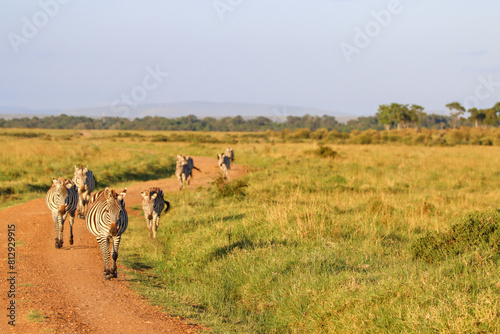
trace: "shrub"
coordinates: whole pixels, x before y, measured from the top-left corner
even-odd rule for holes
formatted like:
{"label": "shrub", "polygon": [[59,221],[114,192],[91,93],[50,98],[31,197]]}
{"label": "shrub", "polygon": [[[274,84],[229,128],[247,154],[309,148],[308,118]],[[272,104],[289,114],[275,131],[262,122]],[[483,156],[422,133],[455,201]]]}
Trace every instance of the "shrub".
{"label": "shrub", "polygon": [[424,236],[417,239],[411,245],[410,250],[414,259],[422,259],[428,262],[433,262],[442,260],[448,257],[466,253],[472,250],[491,250],[498,252],[500,244],[500,212],[477,212],[468,215],[458,221],[457,223],[452,225],[449,232],[440,233],[438,232],[428,232]]}
{"label": "shrub", "polygon": [[214,187],[216,194],[220,197],[231,197],[229,196],[241,198],[246,196],[245,189],[248,185],[246,181],[239,179],[229,182],[221,176],[214,178],[212,184]]}

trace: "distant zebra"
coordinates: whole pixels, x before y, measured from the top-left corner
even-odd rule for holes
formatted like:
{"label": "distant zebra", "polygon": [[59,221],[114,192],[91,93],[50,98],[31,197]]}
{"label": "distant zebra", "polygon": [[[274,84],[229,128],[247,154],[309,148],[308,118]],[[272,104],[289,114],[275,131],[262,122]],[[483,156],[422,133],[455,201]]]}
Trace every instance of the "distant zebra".
{"label": "distant zebra", "polygon": [[78,188],[78,195],[79,195],[77,212],[78,210],[78,217],[85,220],[85,215],[88,208],[88,203],[90,199],[91,192],[95,189],[96,183],[93,173],[88,168],[88,166],[84,168],[80,167],[79,169],[75,164],[75,170],[74,175],[72,180]]}
{"label": "distant zebra", "polygon": [[184,186],[184,182],[187,182],[188,186],[192,177],[192,173],[193,169],[200,171],[197,167],[194,166],[194,164],[193,160],[190,156],[178,155],[177,156],[176,169],[175,173],[176,175],[179,180],[179,189],[182,190]]}
{"label": "distant zebra", "polygon": [[[86,225],[88,229],[96,238],[102,252],[104,264],[104,275],[106,280],[112,277],[117,277],[116,261],[118,257],[118,249],[122,233],[127,229],[128,223],[128,217],[125,206],[124,198],[126,194],[126,188],[119,194],[113,189],[108,188],[98,192],[93,195],[90,200],[89,207],[86,217]],[[110,255],[109,244],[112,239],[112,263],[110,266]]]}
{"label": "distant zebra", "polygon": [[225,153],[224,151],[224,155],[228,156],[229,157],[231,162],[235,161],[234,160],[234,153],[232,148],[226,148]]}
{"label": "distant zebra", "polygon": [[230,165],[231,161],[229,156],[228,156],[224,153],[217,155],[218,159],[218,164],[222,172],[222,177],[225,179],[229,178],[228,177],[228,172],[230,168]]}
{"label": "distant zebra", "polygon": [[157,237],[157,230],[162,212],[166,204],[165,213],[169,210],[170,206],[169,202],[164,200],[164,195],[161,189],[157,187],[151,187],[146,190],[141,192],[142,198],[142,206],[147,224],[148,234],[151,238],[151,231],[153,235],[153,239]]}
{"label": "distant zebra", "polygon": [[55,229],[55,248],[61,248],[63,244],[63,236],[64,222],[68,214],[70,215],[69,223],[70,225],[70,238],[69,243],[73,245],[73,227],[78,200],[78,193],[76,185],[71,181],[61,178],[57,180],[53,178],[53,184],[46,194],[46,202],[48,207],[51,211]]}

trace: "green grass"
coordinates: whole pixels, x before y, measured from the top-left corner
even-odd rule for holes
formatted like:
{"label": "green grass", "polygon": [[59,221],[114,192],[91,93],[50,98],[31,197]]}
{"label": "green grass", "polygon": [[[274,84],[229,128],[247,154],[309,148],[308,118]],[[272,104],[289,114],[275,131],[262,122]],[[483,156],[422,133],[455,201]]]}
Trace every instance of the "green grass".
{"label": "green grass", "polygon": [[[242,134],[231,134],[231,146],[235,151],[237,163],[249,166],[251,173],[228,184],[215,182],[210,187],[165,194],[173,208],[161,218],[157,240],[148,239],[144,218],[130,215],[129,228],[122,238],[119,263],[127,266],[135,289],[170,314],[190,318],[207,326],[214,332],[297,333],[427,333],[500,332],[500,301],[498,213],[500,193],[500,146],[471,146],[437,147],[390,145],[334,145],[307,140],[295,143],[281,143]],[[38,155],[41,162],[23,175],[21,164],[37,156],[36,148],[44,136],[28,138],[30,154],[15,154],[20,148],[9,142],[15,136],[1,139],[13,148],[1,156],[12,164],[4,173],[17,173],[20,190],[27,181],[47,175],[44,170],[56,170],[72,174],[73,164],[88,162],[98,178],[105,174],[107,182],[126,184],[130,180],[155,178],[155,172],[165,177],[169,172],[147,170],[156,163],[169,167],[178,152],[213,157],[227,144],[216,143],[164,142],[152,137],[162,133],[139,132],[125,136],[103,131],[93,132],[90,138],[75,136],[61,142],[53,140]],[[114,150],[119,153],[96,160],[94,153],[71,153],[66,157],[58,153],[74,149],[81,139],[91,148],[96,145],[102,150]],[[210,134],[220,142],[228,134]],[[51,137],[72,135],[55,131]]]}
{"label": "green grass", "polygon": [[42,313],[44,312],[37,310],[30,310],[29,312],[28,310],[27,317],[28,321],[38,323],[46,322],[44,321],[48,318]]}

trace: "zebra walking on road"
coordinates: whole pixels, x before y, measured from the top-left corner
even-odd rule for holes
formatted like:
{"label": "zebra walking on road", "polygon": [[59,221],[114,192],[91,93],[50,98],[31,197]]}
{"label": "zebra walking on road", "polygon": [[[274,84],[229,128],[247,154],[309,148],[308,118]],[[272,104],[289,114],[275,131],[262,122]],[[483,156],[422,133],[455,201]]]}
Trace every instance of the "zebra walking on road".
{"label": "zebra walking on road", "polygon": [[169,202],[164,200],[164,196],[163,192],[160,188],[156,187],[151,187],[146,190],[141,192],[142,198],[142,206],[147,224],[148,234],[151,238],[151,231],[153,235],[153,239],[157,237],[157,229],[159,225],[159,221],[163,210],[166,205],[165,213],[169,210],[170,206]]}
{"label": "zebra walking on road", "polygon": [[[118,256],[118,251],[122,233],[127,229],[128,223],[128,217],[125,206],[124,198],[126,194],[126,187],[120,194],[116,193],[114,189],[107,188],[96,193],[91,197],[88,211],[86,217],[86,225],[88,229],[96,238],[102,252],[104,264],[104,275],[106,280],[112,277],[117,277],[117,270],[116,263]],[[109,245],[110,241],[112,245],[112,261],[110,266],[110,254]]]}
{"label": "zebra walking on road", "polygon": [[222,172],[222,176],[224,179],[228,179],[228,172],[230,168],[230,166],[231,160],[229,156],[224,153],[217,155],[218,159],[218,164]]}
{"label": "zebra walking on road", "polygon": [[88,203],[90,199],[91,193],[95,189],[96,183],[94,175],[88,168],[88,166],[84,168],[82,167],[78,168],[75,164],[75,170],[74,175],[72,180],[78,188],[78,205],[77,209],[79,218],[85,219],[86,212],[88,209]]}
{"label": "zebra walking on road", "polygon": [[177,177],[179,180],[179,189],[182,190],[186,181],[189,186],[190,182],[190,181],[192,177],[192,173],[193,169],[200,171],[197,167],[194,166],[194,164],[193,160],[190,156],[178,155],[177,156],[176,169],[175,173]]}
{"label": "zebra walking on road", "polygon": [[61,178],[57,180],[53,178],[53,184],[46,194],[46,202],[48,207],[51,211],[55,229],[55,248],[61,248],[63,244],[63,237],[64,221],[69,213],[70,237],[69,244],[73,245],[73,227],[78,200],[78,193],[76,185],[71,181]]}

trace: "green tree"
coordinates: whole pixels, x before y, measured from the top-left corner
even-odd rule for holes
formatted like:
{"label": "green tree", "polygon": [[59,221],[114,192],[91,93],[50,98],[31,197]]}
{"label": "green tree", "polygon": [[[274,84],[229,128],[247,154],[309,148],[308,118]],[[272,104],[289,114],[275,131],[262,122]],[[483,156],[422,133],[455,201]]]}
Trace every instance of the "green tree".
{"label": "green tree", "polygon": [[452,118],[452,125],[455,130],[457,126],[458,117],[464,113],[465,111],[464,107],[459,103],[457,102],[453,102],[446,105],[446,106],[450,111],[450,115]]}

